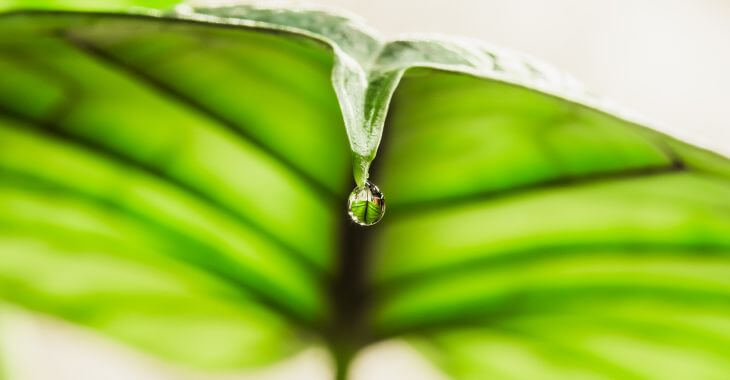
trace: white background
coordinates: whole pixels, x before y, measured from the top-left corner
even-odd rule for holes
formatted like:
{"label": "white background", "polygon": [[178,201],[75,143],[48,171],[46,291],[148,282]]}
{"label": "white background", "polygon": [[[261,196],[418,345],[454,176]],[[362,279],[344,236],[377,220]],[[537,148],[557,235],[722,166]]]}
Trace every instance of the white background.
{"label": "white background", "polygon": [[320,4],[345,8],[365,18],[368,22],[387,36],[394,36],[400,33],[421,32],[458,35],[476,38],[538,57],[575,76],[592,92],[608,98],[693,140],[730,155],[730,0],[548,0],[497,0],[321,0]]}
{"label": "white background", "polygon": [[[431,32],[475,37],[539,57],[576,76],[592,90],[674,130],[680,130],[693,140],[730,156],[730,2],[723,0],[617,0],[611,1],[579,0],[440,1],[430,0],[321,0],[321,4],[348,9],[366,18],[370,24],[387,35],[409,32]],[[82,330],[49,320],[16,315],[6,319],[4,332],[5,354],[14,380],[203,380],[224,380],[325,379],[329,374],[325,352],[314,349],[275,367],[252,374],[231,374],[213,377],[160,363]],[[400,343],[391,342],[369,350],[354,366],[355,380],[381,380],[411,378],[425,380],[442,378],[435,370]]]}

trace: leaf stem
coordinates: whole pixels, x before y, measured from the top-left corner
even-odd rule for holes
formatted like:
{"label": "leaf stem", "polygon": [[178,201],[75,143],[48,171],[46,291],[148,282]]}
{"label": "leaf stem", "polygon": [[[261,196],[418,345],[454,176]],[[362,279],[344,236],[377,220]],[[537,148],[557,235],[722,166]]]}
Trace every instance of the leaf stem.
{"label": "leaf stem", "polygon": [[347,380],[351,362],[353,357],[356,350],[351,347],[333,347],[334,367],[334,380]]}
{"label": "leaf stem", "polygon": [[331,328],[327,333],[327,337],[335,365],[335,380],[346,380],[350,363],[356,352],[367,343],[372,335],[367,322],[368,299],[366,278],[367,254],[372,235],[377,227],[364,228],[354,223],[348,218],[342,218],[341,233],[342,238],[340,247],[338,275],[331,284],[331,301],[334,319],[331,323]]}

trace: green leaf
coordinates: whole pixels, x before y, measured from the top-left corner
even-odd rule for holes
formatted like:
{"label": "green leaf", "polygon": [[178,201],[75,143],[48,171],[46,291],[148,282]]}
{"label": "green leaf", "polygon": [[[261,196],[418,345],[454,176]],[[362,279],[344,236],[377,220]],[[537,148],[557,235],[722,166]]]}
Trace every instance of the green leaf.
{"label": "green leaf", "polygon": [[[249,367],[276,360],[312,343],[330,347],[343,379],[350,358],[368,343],[405,336],[456,379],[600,377],[611,378],[714,378],[726,373],[730,283],[730,160],[655,131],[590,96],[570,78],[530,58],[472,41],[419,37],[385,41],[357,21],[317,9],[203,3],[182,5],[165,12],[144,10],[137,13],[13,12],[0,15],[0,260],[0,295],[9,302],[86,325],[161,357],[207,368]],[[350,169],[359,187],[371,176],[388,198],[388,214],[376,227],[362,228],[347,220]],[[81,1],[47,9],[128,10],[120,3],[86,7]],[[350,208],[366,222],[381,210],[367,210],[369,204]]]}
{"label": "green leaf", "polygon": [[[2,251],[7,253],[5,296],[28,306],[91,325],[172,358],[215,367],[261,362],[261,357],[271,360],[312,338],[307,332],[326,323],[328,303],[322,283],[333,273],[337,214],[333,212],[335,190],[345,187],[347,146],[335,99],[329,88],[330,57],[316,43],[264,34],[135,16],[63,14],[9,14],[2,18],[0,61],[4,74],[0,80],[1,118],[2,231],[9,241]],[[88,252],[106,259],[96,266],[117,268],[113,258],[134,264],[185,283],[195,274],[217,281],[226,291],[215,291],[193,284],[145,290],[108,273],[110,283],[133,287],[97,291],[95,266],[72,258]],[[35,261],[21,262],[21,250],[59,256],[41,271]],[[211,80],[217,75],[221,84],[215,91],[199,91]],[[54,291],[68,285],[79,292],[60,298]],[[323,141],[342,141],[314,152],[309,147]],[[280,75],[291,70],[303,73],[301,78]],[[170,22],[168,31],[160,31],[159,22]],[[206,34],[220,44],[207,44]],[[244,101],[243,106],[230,107],[233,101]],[[55,273],[64,260],[69,267]],[[170,268],[152,259],[176,264]],[[217,326],[208,337],[206,326]],[[247,62],[246,70],[239,70],[239,62]],[[174,313],[170,303],[184,309]],[[198,71],[201,65],[216,71]],[[268,106],[255,99],[270,99]],[[167,59],[175,51],[176,60]]]}
{"label": "green leaf", "polygon": [[180,2],[175,0],[107,0],[103,1],[89,0],[4,0],[0,5],[0,11],[23,10],[48,10],[99,11],[113,11],[122,12],[160,9],[166,9]]}

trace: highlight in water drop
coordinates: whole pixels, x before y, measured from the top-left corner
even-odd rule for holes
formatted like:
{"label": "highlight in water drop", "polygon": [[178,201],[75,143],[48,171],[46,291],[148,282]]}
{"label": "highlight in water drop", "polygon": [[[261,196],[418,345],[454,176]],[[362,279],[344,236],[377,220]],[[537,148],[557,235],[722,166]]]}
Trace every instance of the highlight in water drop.
{"label": "highlight in water drop", "polygon": [[381,220],[385,212],[385,200],[383,195],[378,188],[378,187],[368,181],[361,187],[356,187],[351,193],[348,199],[348,212],[352,220],[359,225],[368,226],[372,225]]}

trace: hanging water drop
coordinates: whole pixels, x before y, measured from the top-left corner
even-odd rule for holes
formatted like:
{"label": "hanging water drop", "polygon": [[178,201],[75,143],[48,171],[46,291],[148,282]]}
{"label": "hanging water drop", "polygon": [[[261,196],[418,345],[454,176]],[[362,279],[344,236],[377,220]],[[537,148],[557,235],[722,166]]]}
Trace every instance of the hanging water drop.
{"label": "hanging water drop", "polygon": [[383,195],[378,188],[367,180],[364,185],[360,187],[356,187],[351,193],[348,199],[348,212],[352,220],[359,225],[368,226],[375,224],[382,219],[385,211],[385,200]]}

